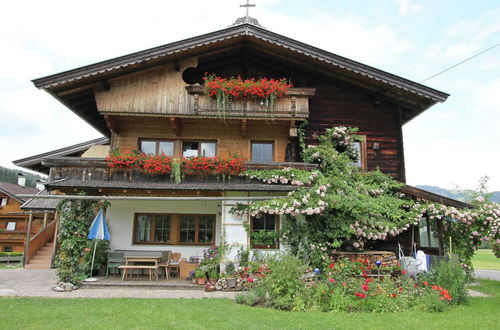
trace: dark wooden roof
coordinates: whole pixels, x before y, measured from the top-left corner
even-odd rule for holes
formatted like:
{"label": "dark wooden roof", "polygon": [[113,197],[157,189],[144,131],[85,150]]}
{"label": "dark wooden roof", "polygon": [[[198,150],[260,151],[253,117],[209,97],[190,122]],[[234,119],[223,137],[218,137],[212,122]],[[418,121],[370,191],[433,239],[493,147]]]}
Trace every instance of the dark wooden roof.
{"label": "dark wooden roof", "polygon": [[[57,205],[59,201],[54,199],[29,198],[22,206],[21,204],[21,209],[25,210],[40,211],[55,211]],[[45,190],[44,191],[40,191],[37,195],[49,195],[50,193]]]}
{"label": "dark wooden roof", "polygon": [[131,182],[115,181],[103,181],[93,180],[89,181],[73,180],[63,180],[65,179],[47,183],[46,186],[51,189],[55,189],[72,188],[84,190],[89,189],[116,189],[139,190],[151,190],[155,191],[159,190],[166,191],[270,191],[282,191],[287,192],[296,188],[296,187],[288,185],[252,184],[237,183],[235,184],[229,183],[182,183],[178,184],[172,183]]}
{"label": "dark wooden roof", "polygon": [[0,182],[0,192],[1,192],[18,201],[22,203],[26,201],[15,196],[18,194],[35,194],[40,192],[36,188],[21,186],[17,184],[15,184],[4,182]]}
{"label": "dark wooden roof", "polygon": [[431,202],[438,203],[448,206],[459,208],[474,208],[474,206],[470,204],[430,192],[422,189],[407,185],[406,185],[398,190],[408,195]]}
{"label": "dark wooden roof", "polygon": [[29,169],[31,170],[48,174],[49,167],[42,165],[42,159],[46,159],[53,158],[71,156],[79,156],[85,151],[94,145],[102,145],[110,143],[108,137],[102,137],[96,139],[73,145],[67,147],[54,150],[40,154],[17,160],[13,161],[14,165]]}
{"label": "dark wooden roof", "polygon": [[403,123],[407,122],[423,111],[437,102],[444,102],[449,95],[423,85],[326,51],[272,32],[251,24],[241,24],[221,30],[127,55],[49,76],[33,80],[35,86],[48,92],[106,136],[111,135],[104,119],[98,112],[94,97],[94,88],[107,88],[106,80],[122,75],[173,62],[186,57],[198,55],[217,49],[223,49],[239,43],[244,43],[262,51],[268,52],[273,56],[280,56],[301,66],[305,63],[319,72],[329,72],[336,77],[365,88],[371,88],[388,97],[392,97],[403,101],[412,99],[408,106],[412,108],[408,115],[403,119]]}

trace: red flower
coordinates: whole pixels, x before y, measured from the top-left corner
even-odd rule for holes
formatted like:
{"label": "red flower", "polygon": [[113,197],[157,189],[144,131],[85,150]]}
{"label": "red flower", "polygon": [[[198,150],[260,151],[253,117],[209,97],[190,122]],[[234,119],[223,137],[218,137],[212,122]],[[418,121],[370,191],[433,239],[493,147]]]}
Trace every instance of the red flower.
{"label": "red flower", "polygon": [[332,283],[336,282],[336,280],[332,278],[327,279],[330,280],[328,281]]}
{"label": "red flower", "polygon": [[369,288],[367,284],[363,284],[362,287],[362,288],[366,293],[369,289]]}
{"label": "red flower", "polygon": [[392,298],[396,298],[398,296],[394,293],[392,294],[391,295]]}
{"label": "red flower", "polygon": [[369,277],[368,276],[366,272],[363,272],[362,276],[365,278]]}
{"label": "red flower", "polygon": [[254,282],[254,279],[250,277],[246,280],[249,282]]}
{"label": "red flower", "polygon": [[367,298],[366,297],[366,295],[358,292],[356,292],[355,295],[361,299]]}
{"label": "red flower", "polygon": [[335,265],[334,263],[331,263],[329,266],[330,269],[333,269]]}
{"label": "red flower", "polygon": [[347,282],[343,282],[342,285],[345,287],[347,287]]}
{"label": "red flower", "polygon": [[407,271],[403,269],[401,272],[401,274],[406,275],[407,273]]}
{"label": "red flower", "polygon": [[423,282],[424,286],[428,286],[428,282],[426,281]]}

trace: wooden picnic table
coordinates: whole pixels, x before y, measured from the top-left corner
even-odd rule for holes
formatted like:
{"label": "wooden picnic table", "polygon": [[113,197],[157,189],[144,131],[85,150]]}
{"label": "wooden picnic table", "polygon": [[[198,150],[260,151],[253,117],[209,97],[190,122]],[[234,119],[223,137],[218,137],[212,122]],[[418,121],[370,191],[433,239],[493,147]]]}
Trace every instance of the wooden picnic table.
{"label": "wooden picnic table", "polygon": [[[158,281],[158,275],[159,263],[162,257],[160,256],[125,256],[125,265],[119,266],[119,268],[123,270],[122,280],[125,280],[129,269],[132,273],[133,269],[142,269],[140,270],[147,269],[149,272],[149,279],[152,280],[153,276],[153,270],[155,271],[154,276]],[[141,263],[143,264],[136,264]],[[144,264],[147,263],[147,265]]]}

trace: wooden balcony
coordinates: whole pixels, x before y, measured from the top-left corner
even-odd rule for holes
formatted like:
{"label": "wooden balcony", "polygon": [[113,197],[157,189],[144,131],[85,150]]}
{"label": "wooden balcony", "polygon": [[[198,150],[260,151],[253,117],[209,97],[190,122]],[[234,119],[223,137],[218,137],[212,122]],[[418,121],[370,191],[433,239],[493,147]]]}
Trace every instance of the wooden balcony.
{"label": "wooden balcony", "polygon": [[[315,88],[291,88],[285,96],[277,98],[273,107],[263,101],[251,99],[252,98],[237,100],[233,101],[228,109],[223,114],[225,117],[236,118],[250,118],[254,119],[267,118],[279,119],[302,120],[308,118],[309,114],[309,98],[315,94]],[[188,103],[188,109],[193,115],[214,117],[222,115],[218,109],[216,100],[210,97],[204,93],[204,86],[200,85],[192,85],[185,88],[189,94]]]}
{"label": "wooden balcony", "polygon": [[[179,82],[173,86],[160,88],[152,82],[137,82],[132,88],[120,85],[114,86],[108,91],[103,91],[96,94],[96,103],[101,114],[105,116],[138,116],[193,118],[216,118],[227,117],[235,119],[252,119],[303,120],[309,117],[309,98],[315,94],[315,88],[290,88],[284,96],[277,98],[274,107],[258,100],[248,99],[236,100],[232,102],[229,109],[222,115],[218,109],[216,101],[204,93],[204,85],[195,84],[187,86]],[[155,91],[154,95],[151,91]]]}
{"label": "wooden balcony", "polygon": [[[173,177],[169,174],[159,175],[150,174],[140,169],[117,169],[109,168],[105,159],[99,158],[62,157],[57,159],[53,158],[42,161],[43,165],[51,167],[48,187],[55,189],[67,188],[74,189],[133,189],[156,190],[251,190],[287,191],[291,190],[293,186],[281,185],[273,185],[265,184],[261,181],[241,176],[236,176],[223,178],[219,176],[186,176],[182,178],[182,183],[176,184]],[[314,164],[302,163],[286,163],[276,162],[262,163],[249,162],[245,165],[249,169],[277,168],[290,167],[304,169],[313,169],[318,167]]]}

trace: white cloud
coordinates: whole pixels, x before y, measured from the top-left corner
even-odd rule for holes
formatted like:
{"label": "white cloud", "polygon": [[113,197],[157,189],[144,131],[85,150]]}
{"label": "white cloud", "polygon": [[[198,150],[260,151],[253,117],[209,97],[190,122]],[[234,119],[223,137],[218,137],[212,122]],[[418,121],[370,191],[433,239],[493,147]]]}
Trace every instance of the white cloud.
{"label": "white cloud", "polygon": [[410,0],[396,0],[399,10],[399,14],[403,16],[405,15],[417,13],[421,11],[422,7],[420,4],[415,4]]}

